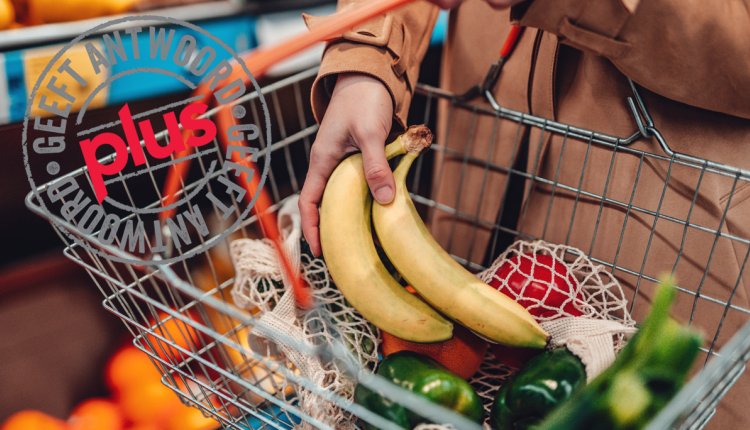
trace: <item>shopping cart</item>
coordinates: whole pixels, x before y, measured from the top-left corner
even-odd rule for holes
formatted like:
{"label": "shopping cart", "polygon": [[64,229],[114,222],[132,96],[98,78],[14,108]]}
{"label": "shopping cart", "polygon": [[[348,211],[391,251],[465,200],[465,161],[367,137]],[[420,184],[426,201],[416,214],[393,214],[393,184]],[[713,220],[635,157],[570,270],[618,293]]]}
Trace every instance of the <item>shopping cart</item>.
{"label": "shopping cart", "polygon": [[[731,206],[732,194],[750,183],[750,173],[723,164],[672,152],[654,125],[635,87],[628,103],[634,114],[634,134],[624,137],[611,136],[477,101],[464,101],[438,88],[420,85],[412,107],[412,121],[430,124],[437,133],[436,142],[415,166],[410,185],[416,206],[430,221],[442,216],[459,226],[440,240],[456,259],[474,271],[485,267],[490,258],[515,238],[547,240],[574,244],[631,286],[628,301],[645,301],[662,270],[681,269],[693,234],[712,236],[712,246],[696,264],[704,268],[697,282],[680,282],[679,291],[686,311],[676,317],[691,323],[707,306],[718,319],[702,325],[707,340],[703,348],[702,368],[652,423],[652,428],[701,428],[708,422],[724,395],[742,375],[750,353],[750,323],[746,324],[750,310],[733,302],[736,290],[744,288],[742,279],[750,251],[750,238],[726,230],[724,223]],[[175,391],[185,403],[198,408],[227,427],[237,429],[286,429],[303,422],[317,428],[337,428],[336,424],[313,418],[299,407],[296,394],[303,387],[323,401],[332,402],[367,422],[387,428],[387,424],[369,411],[315,385],[279,359],[258,354],[248,346],[248,334],[259,322],[252,314],[235,306],[232,301],[233,271],[228,261],[229,246],[233,239],[260,237],[256,216],[249,219],[211,250],[174,263],[150,266],[116,262],[101,255],[121,251],[102,245],[60,217],[50,217],[30,192],[27,207],[50,221],[66,244],[65,255],[86,269],[104,296],[103,306],[123,321],[133,335],[135,345],[149,355],[163,376],[162,382]],[[263,87],[262,93],[271,115],[273,141],[265,143],[258,162],[271,155],[271,167],[266,186],[274,203],[274,211],[301,189],[317,127],[307,101],[316,70],[308,70]],[[608,172],[599,179],[599,190],[584,184],[585,159],[580,181],[564,181],[556,172],[528,169],[509,158],[508,164],[495,163],[492,157],[479,157],[470,150],[483,127],[512,127],[515,131],[514,151],[520,150],[525,136],[556,137],[558,163],[564,162],[565,147],[585,146],[587,158],[607,153],[612,159]],[[639,171],[646,166],[661,166],[667,171],[661,198],[653,206],[637,199],[638,174],[624,199],[614,192],[618,159],[634,159]],[[720,225],[701,225],[690,217],[701,203],[698,189],[711,178],[729,182],[731,191],[720,209]],[[661,210],[677,170],[695,179],[693,196],[683,215]],[[490,221],[461,201],[461,195],[503,192],[499,216]],[[739,277],[727,280],[711,270],[716,250],[729,245],[739,257]],[[454,202],[433,198],[445,168],[459,169],[458,195]],[[427,416],[453,418],[398,389],[380,386],[390,395]],[[534,193],[572,197],[573,210],[564,218],[552,203],[542,208],[529,203]],[[460,114],[471,126],[464,143],[447,145],[440,137]],[[621,238],[605,250],[597,244],[597,229],[614,229],[606,214],[615,208],[622,215],[616,234]],[[582,247],[576,220],[585,204],[597,208],[600,215]],[[629,220],[651,230],[648,243],[642,243],[637,252],[626,248]],[[347,358],[336,344],[303,349],[327,360]],[[259,96],[255,92],[240,99],[248,112],[260,112]],[[713,282],[728,283],[728,295],[719,298],[706,293]],[[652,261],[649,250],[663,242],[673,243],[670,254],[660,249],[657,263]],[[483,235],[489,252],[477,256],[465,242],[477,243]],[[490,180],[499,174],[507,179],[503,190],[489,189]],[[160,201],[158,180],[151,176],[148,189]],[[527,228],[521,220],[535,213],[538,228]],[[207,172],[201,155],[193,163],[203,175]],[[549,238],[555,224],[568,234]],[[513,197],[514,189],[527,192],[525,200]],[[367,373],[352,365],[352,378]],[[187,192],[196,178],[187,177],[184,188]],[[662,231],[678,232],[673,237],[663,237]],[[444,116],[436,125],[438,106]],[[529,149],[528,160],[540,156]],[[84,168],[69,175],[87,175]],[[661,225],[672,225],[678,228],[664,230]],[[101,251],[95,254],[81,244]],[[127,194],[147,192],[127,189]],[[221,230],[221,222],[210,227]],[[43,192],[51,182],[36,190]]]}

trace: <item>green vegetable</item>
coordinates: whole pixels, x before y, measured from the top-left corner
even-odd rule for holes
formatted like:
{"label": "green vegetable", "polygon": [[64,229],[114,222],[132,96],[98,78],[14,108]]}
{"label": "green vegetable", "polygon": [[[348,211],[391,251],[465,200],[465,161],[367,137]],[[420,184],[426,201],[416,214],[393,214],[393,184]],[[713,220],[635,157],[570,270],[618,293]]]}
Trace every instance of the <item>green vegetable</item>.
{"label": "green vegetable", "polygon": [[545,352],[535,357],[507,383],[501,388],[496,397],[491,414],[492,428],[499,430],[515,430],[528,429],[538,424],[556,407],[572,396],[574,391],[585,384],[586,380],[585,368],[578,358],[566,349],[563,348]]}
{"label": "green vegetable", "polygon": [[[381,362],[377,373],[395,384],[422,396],[435,403],[443,406],[467,417],[477,422],[481,421],[483,409],[480,398],[469,384],[462,378],[450,372],[438,363],[430,358],[410,351],[402,351],[390,355]],[[427,420],[402,406],[370,390],[360,384],[355,390],[355,401],[363,406],[402,427],[410,429]],[[372,426],[366,425],[369,430]]]}
{"label": "green vegetable", "polygon": [[643,428],[663,408],[682,386],[702,343],[701,336],[691,329],[680,325],[669,317],[668,312],[675,295],[674,281],[670,278],[662,281],[654,299],[651,311],[639,331],[621,352],[612,366],[575,394],[568,401],[552,412],[536,430],[559,430],[586,429],[629,430]]}

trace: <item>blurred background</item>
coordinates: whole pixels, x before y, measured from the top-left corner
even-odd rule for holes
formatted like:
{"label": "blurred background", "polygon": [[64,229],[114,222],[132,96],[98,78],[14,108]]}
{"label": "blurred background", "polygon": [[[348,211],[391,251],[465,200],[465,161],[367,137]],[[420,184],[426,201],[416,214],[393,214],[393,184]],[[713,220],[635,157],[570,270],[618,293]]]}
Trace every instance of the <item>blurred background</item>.
{"label": "blurred background", "polygon": [[[327,15],[335,10],[335,1],[327,0],[0,0],[0,144],[4,148],[0,163],[0,359],[0,424],[1,430],[68,429],[206,430],[218,428],[218,424],[180,403],[176,395],[162,385],[147,356],[132,346],[132,337],[116,317],[102,309],[102,295],[85,272],[62,255],[62,243],[47,222],[31,213],[23,202],[30,189],[23,166],[21,146],[22,123],[27,107],[27,99],[42,67],[61,46],[83,32],[115,16],[141,13],[167,16],[197,24],[239,52],[275,42],[305,29],[300,14]],[[125,101],[137,112],[183,99],[186,94],[180,84],[166,79],[141,80],[136,85],[113,82],[98,105],[87,114],[91,120],[112,118]],[[261,83],[266,84],[318,64],[322,45],[276,66]],[[419,79],[432,85],[438,82],[440,47],[447,22],[446,16],[441,17]]]}

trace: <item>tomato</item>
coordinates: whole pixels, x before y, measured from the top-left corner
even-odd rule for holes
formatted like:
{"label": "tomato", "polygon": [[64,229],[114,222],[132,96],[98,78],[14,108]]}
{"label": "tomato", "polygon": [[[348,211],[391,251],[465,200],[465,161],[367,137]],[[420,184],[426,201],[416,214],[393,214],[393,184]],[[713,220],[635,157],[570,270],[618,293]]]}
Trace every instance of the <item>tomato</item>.
{"label": "tomato", "polygon": [[[525,254],[514,256],[508,259],[498,268],[489,284],[515,300],[527,309],[529,313],[538,318],[549,318],[557,316],[581,316],[582,312],[574,306],[571,296],[578,288],[578,282],[565,263],[551,256],[543,254]],[[583,299],[579,291],[577,299]]]}
{"label": "tomato", "polygon": [[[576,307],[571,299],[573,292],[578,290],[578,282],[565,263],[554,257],[544,254],[526,254],[514,256],[506,260],[496,271],[489,284],[513,299],[526,308],[530,314],[537,318],[547,319],[566,316],[583,316],[582,312]],[[491,348],[497,360],[504,365],[514,368],[521,368],[529,360],[541,351],[536,350],[508,347],[494,343]],[[579,290],[576,299],[584,300]]]}

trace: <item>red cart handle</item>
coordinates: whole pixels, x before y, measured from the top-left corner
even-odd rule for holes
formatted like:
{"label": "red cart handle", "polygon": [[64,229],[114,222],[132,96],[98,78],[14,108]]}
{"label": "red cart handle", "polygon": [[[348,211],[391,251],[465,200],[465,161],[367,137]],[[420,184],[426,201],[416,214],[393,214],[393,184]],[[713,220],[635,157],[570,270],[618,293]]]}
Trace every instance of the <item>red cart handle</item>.
{"label": "red cart handle", "polygon": [[516,25],[512,25],[510,30],[501,48],[500,53],[500,57],[505,58],[509,57],[512,51],[515,47],[520,36],[523,30],[523,27]]}

